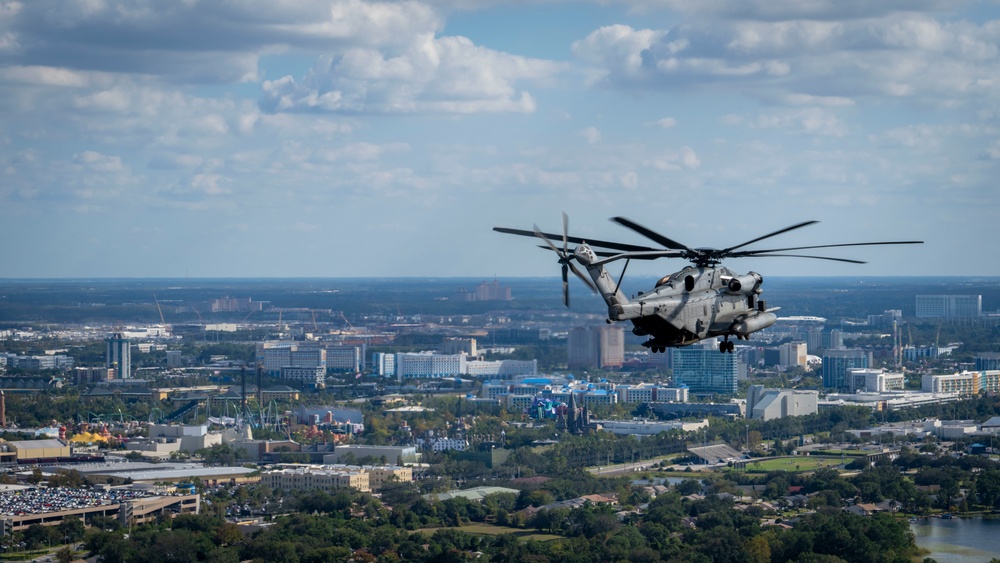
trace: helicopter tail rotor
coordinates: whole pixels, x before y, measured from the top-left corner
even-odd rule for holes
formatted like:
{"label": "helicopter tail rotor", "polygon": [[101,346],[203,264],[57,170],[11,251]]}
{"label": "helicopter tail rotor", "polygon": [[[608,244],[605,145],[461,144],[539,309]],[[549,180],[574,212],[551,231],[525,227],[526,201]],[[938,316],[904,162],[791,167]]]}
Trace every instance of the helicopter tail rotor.
{"label": "helicopter tail rotor", "polygon": [[575,250],[569,249],[568,245],[570,238],[568,234],[568,216],[564,211],[562,215],[563,220],[562,247],[561,249],[541,231],[537,225],[534,225],[534,235],[542,240],[546,243],[546,247],[555,252],[559,258],[558,262],[561,266],[561,272],[563,291],[564,303],[566,307],[570,306],[568,275],[570,271],[583,281],[592,291],[597,292],[597,289],[593,281],[583,274],[572,262],[575,257]]}

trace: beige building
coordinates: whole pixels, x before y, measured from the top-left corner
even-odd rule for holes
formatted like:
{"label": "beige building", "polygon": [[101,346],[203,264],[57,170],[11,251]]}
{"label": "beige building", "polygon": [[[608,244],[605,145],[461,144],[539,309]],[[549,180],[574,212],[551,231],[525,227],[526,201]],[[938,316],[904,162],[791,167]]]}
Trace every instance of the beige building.
{"label": "beige building", "polygon": [[261,475],[261,482],[273,489],[279,489],[287,491],[296,490],[320,490],[328,492],[346,488],[352,488],[361,492],[370,492],[370,477],[367,472],[359,469],[354,470],[321,468],[316,466],[286,466],[281,469],[266,472]]}
{"label": "beige building", "polygon": [[16,454],[16,459],[19,463],[23,460],[38,459],[50,459],[62,457],[69,457],[71,454],[70,446],[61,440],[57,439],[47,439],[43,440],[12,441],[3,443]]}
{"label": "beige building", "polygon": [[281,488],[285,490],[313,490],[317,489],[327,491],[348,487],[364,492],[379,491],[386,482],[411,482],[413,479],[412,468],[400,466],[357,466],[337,464],[327,465],[280,464],[276,470],[262,474],[262,482],[274,488]]}
{"label": "beige building", "polygon": [[805,367],[807,362],[807,344],[804,342],[789,342],[779,346],[779,365],[788,367],[795,366]]}
{"label": "beige building", "polygon": [[412,468],[400,466],[332,466],[337,467],[349,468],[353,470],[360,469],[368,473],[369,477],[369,486],[371,491],[380,491],[384,483],[389,482],[411,482],[413,479]]}
{"label": "beige building", "polygon": [[980,375],[978,371],[964,371],[961,373],[955,373],[947,375],[923,375],[920,379],[920,384],[921,390],[931,393],[957,393],[960,395],[974,395],[979,392],[980,386]]}

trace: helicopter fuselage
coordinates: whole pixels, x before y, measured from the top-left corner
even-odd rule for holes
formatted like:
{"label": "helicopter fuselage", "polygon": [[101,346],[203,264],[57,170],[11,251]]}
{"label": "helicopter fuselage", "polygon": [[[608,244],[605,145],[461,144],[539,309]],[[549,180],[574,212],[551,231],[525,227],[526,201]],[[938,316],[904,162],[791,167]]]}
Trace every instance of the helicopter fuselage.
{"label": "helicopter fuselage", "polygon": [[628,299],[619,289],[607,271],[590,248],[584,244],[576,249],[575,258],[586,267],[594,282],[608,306],[609,322],[632,321],[634,334],[651,337],[643,345],[654,351],[662,351],[668,347],[686,346],[707,338],[721,336],[727,340],[731,336],[746,340],[750,334],[774,324],[776,317],[759,298],[763,278],[755,272],[740,275],[725,267],[688,267],[660,279],[652,290],[638,293],[633,299]]}

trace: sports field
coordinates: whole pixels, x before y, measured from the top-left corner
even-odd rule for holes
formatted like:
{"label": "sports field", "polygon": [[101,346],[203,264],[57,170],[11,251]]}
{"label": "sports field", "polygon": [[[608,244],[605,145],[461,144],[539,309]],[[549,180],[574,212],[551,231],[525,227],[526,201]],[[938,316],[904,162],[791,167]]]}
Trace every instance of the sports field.
{"label": "sports field", "polygon": [[760,472],[783,471],[795,472],[804,471],[813,471],[817,469],[829,467],[836,467],[842,464],[842,458],[838,457],[804,456],[795,456],[793,457],[784,457],[761,460],[748,461],[746,467],[746,471],[751,472]]}

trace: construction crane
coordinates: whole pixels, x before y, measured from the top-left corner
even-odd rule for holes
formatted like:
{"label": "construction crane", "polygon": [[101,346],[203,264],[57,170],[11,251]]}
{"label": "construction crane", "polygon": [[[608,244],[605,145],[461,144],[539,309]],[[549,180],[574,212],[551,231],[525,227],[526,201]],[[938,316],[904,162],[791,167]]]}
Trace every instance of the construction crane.
{"label": "construction crane", "polygon": [[352,324],[351,324],[342,311],[339,312],[341,318],[344,322],[348,328],[350,328],[353,332],[354,328]]}
{"label": "construction crane", "polygon": [[161,322],[161,324],[166,325],[162,309],[155,294],[156,293],[152,293],[159,315]]}

